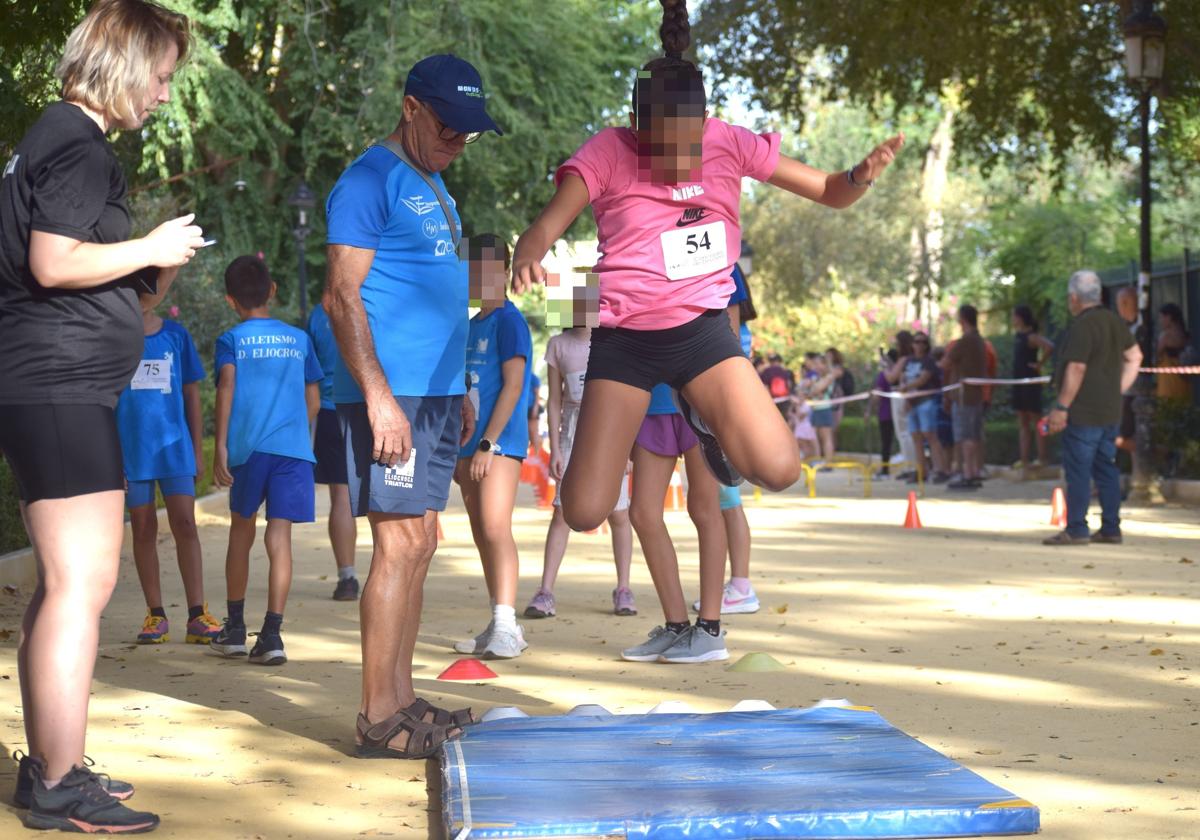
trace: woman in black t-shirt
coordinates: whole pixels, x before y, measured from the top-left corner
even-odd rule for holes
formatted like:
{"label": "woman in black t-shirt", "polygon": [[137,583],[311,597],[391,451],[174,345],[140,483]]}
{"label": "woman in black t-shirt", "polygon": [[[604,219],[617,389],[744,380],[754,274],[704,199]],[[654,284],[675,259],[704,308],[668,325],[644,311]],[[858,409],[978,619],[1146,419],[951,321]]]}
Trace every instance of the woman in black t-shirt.
{"label": "woman in black t-shirt", "polygon": [[141,357],[143,334],[137,288],[169,283],[204,241],[190,215],[167,222],[142,239],[131,240],[125,178],[105,136],[112,129],[136,129],[168,98],[172,75],[191,44],[187,18],[141,0],[99,0],[70,36],[58,69],[63,100],[50,105],[18,145],[0,180],[0,403],[0,445],[15,474],[22,501],[22,514],[38,561],[39,582],[23,622],[18,661],[29,755],[18,766],[17,803],[30,807],[28,826],[79,831],[149,830],[159,823],[156,815],[129,810],[118,802],[132,795],[132,786],[94,774],[83,766],[88,703],[101,615],[116,582],[123,533],[124,477],[113,407]]}
{"label": "woman in black t-shirt", "polygon": [[[1038,321],[1028,305],[1018,305],[1013,309],[1012,322],[1015,331],[1013,348],[1012,375],[1014,379],[1035,378],[1041,375],[1042,367],[1053,354],[1054,344],[1039,333]],[[1031,444],[1036,441],[1038,461],[1031,465],[1046,464],[1046,438],[1036,432],[1036,428],[1043,411],[1042,385],[1038,384],[1013,385],[1011,393],[1011,403],[1019,422],[1019,441],[1020,461],[1013,467],[1026,468],[1031,467],[1030,456]]]}

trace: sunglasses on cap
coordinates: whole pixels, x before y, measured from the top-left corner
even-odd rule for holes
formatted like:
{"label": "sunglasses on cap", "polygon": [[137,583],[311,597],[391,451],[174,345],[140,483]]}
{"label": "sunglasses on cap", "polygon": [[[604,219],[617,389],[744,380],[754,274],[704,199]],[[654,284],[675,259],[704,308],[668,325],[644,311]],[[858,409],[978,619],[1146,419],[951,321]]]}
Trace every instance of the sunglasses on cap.
{"label": "sunglasses on cap", "polygon": [[458,132],[447,126],[437,115],[433,108],[425,102],[418,100],[423,108],[425,108],[438,126],[438,136],[443,142],[452,143],[462,139],[465,144],[471,144],[475,142],[482,136],[483,132]]}

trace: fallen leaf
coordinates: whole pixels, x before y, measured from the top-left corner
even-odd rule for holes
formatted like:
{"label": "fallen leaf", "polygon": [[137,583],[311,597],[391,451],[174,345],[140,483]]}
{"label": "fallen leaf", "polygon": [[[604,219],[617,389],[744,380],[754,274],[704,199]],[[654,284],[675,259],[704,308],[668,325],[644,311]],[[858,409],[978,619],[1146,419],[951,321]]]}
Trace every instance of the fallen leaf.
{"label": "fallen leaf", "polygon": [[1150,651],[1148,655],[1155,656],[1160,656],[1164,655],[1165,651],[1160,648],[1155,648]]}
{"label": "fallen leaf", "polygon": [[[1185,558],[1180,558],[1179,563],[1184,564],[1191,564],[1194,562],[1190,559],[1185,557]],[[9,587],[6,587],[6,592],[8,588]]]}
{"label": "fallen leaf", "polygon": [[1001,750],[989,748],[987,749],[975,750],[976,754],[983,755],[999,755],[1003,752]]}
{"label": "fallen leaf", "polygon": [[783,604],[773,608],[773,611],[778,614],[782,614],[788,612],[788,604]]}

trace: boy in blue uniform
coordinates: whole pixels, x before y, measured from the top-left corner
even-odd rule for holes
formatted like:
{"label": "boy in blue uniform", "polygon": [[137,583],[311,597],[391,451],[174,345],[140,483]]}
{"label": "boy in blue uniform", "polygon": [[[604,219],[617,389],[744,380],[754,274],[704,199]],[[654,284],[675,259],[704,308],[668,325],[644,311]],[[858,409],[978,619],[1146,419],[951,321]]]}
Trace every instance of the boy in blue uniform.
{"label": "boy in blue uniform", "polygon": [[454,478],[460,486],[483,567],[492,607],[492,621],[479,637],[456,644],[456,651],[491,658],[515,658],[528,646],[515,619],[518,576],[518,555],[511,524],[521,465],[529,446],[528,415],[532,345],[529,328],[522,314],[506,296],[509,254],[507,244],[491,233],[472,237],[468,245],[470,302],[481,309],[470,321],[467,348],[467,374],[472,384],[468,396],[474,404],[477,421],[474,433],[461,448]]}
{"label": "boy in blue uniform", "polygon": [[328,531],[337,569],[337,582],[332,598],[343,602],[357,600],[360,588],[355,569],[356,523],[350,504],[345,446],[333,397],[335,372],[340,359],[334,335],[323,305],[318,303],[310,315],[307,331],[317,354],[324,376],[320,388],[320,408],[317,418],[313,445],[316,462],[314,473],[316,484],[326,484],[329,488],[330,508],[328,519]]}
{"label": "boy in blue uniform", "polygon": [[132,528],[134,561],[149,611],[137,639],[138,644],[155,644],[169,642],[169,626],[163,604],[157,547],[158,520],[155,499],[156,483],[164,498],[188,606],[187,643],[209,644],[221,627],[208,612],[204,596],[201,546],[196,528],[194,509],[195,482],[201,457],[201,409],[198,383],[206,375],[189,331],[177,322],[162,319],[155,311],[170,286],[166,283],[156,295],[140,294],[139,299],[143,314],[144,352],[134,377],[119,398],[116,415],[127,485],[126,498]]}
{"label": "boy in blue uniform", "polygon": [[265,541],[270,567],[267,611],[261,631],[248,659],[252,663],[277,666],[287,661],[280,630],[292,573],[291,524],[315,521],[314,458],[308,429],[319,408],[319,384],[324,374],[307,333],[270,317],[269,304],[276,288],[262,259],[246,256],[235,259],[225,271],[226,300],[243,322],[217,339],[214,365],[217,379],[214,482],[230,489],[231,526],[226,562],[228,616],[220,633],[210,646],[224,656],[246,655],[244,604],[249,572],[249,553],[255,539],[257,513],[265,499],[267,523]]}

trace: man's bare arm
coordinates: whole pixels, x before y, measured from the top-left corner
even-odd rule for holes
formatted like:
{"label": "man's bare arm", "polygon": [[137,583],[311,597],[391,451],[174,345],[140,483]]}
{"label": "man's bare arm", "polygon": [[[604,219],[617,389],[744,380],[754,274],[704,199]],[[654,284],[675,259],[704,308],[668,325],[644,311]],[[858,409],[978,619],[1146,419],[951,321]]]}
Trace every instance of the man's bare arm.
{"label": "man's bare arm", "polygon": [[323,301],[341,356],[369,403],[383,393],[391,394],[386,377],[378,360],[365,309],[360,293],[375,255],[375,251],[343,245],[330,245],[327,249],[327,281]]}

